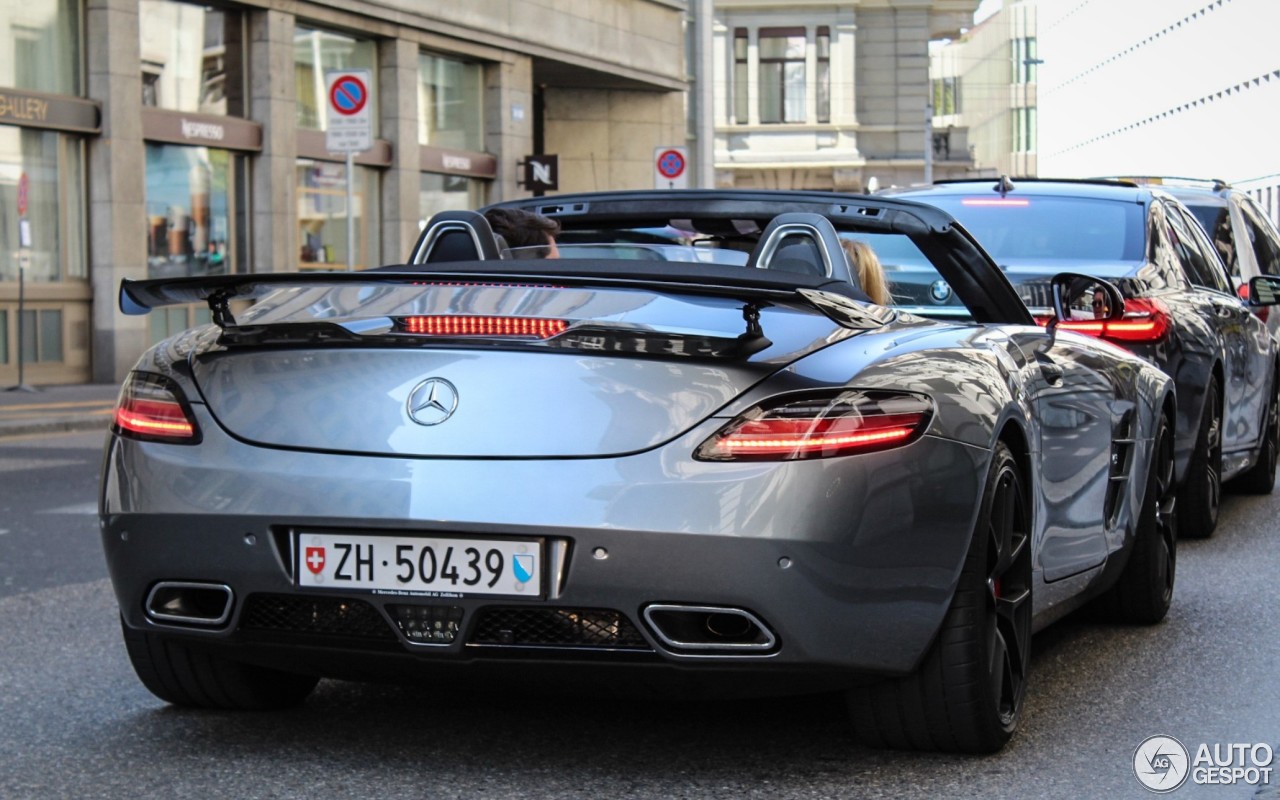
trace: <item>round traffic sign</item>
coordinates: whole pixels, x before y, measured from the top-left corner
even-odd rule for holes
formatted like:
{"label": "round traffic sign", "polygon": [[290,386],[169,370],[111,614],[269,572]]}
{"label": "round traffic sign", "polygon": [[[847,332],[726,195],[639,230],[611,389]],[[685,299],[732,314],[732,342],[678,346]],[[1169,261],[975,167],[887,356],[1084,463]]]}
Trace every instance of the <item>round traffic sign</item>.
{"label": "round traffic sign", "polygon": [[352,75],[346,75],[335,80],[330,90],[330,106],[340,114],[348,116],[358,114],[365,106],[368,100],[368,90],[363,81]]}
{"label": "round traffic sign", "polygon": [[662,176],[668,179],[676,179],[682,175],[686,166],[686,161],[684,155],[676,150],[672,149],[661,152],[657,159],[657,169]]}
{"label": "round traffic sign", "polygon": [[17,186],[17,210],[18,216],[25,216],[28,210],[29,196],[29,177],[25,171],[20,174]]}

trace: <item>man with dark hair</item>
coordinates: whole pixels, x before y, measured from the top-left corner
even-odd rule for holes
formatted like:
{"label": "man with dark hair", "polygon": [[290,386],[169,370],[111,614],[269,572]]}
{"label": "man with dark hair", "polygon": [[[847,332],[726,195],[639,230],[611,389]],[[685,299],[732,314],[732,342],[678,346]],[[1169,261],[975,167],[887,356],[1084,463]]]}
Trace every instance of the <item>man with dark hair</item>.
{"label": "man with dark hair", "polygon": [[557,221],[533,212],[520,209],[502,208],[491,208],[484,213],[494,233],[502,237],[510,248],[537,247],[546,247],[545,258],[558,258],[559,254],[555,239],[560,233],[561,227]]}

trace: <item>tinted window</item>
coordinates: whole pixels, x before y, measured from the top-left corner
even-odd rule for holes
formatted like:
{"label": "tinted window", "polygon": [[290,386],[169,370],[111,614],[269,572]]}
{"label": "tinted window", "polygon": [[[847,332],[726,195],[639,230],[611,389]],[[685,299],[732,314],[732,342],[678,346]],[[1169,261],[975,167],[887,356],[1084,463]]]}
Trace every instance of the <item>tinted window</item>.
{"label": "tinted window", "polygon": [[1232,226],[1228,207],[1212,205],[1194,205],[1187,203],[1188,208],[1201,226],[1211,238],[1214,246],[1228,271],[1235,277],[1240,275],[1234,231]]}
{"label": "tinted window", "polygon": [[1245,215],[1246,226],[1259,268],[1263,274],[1280,275],[1280,236],[1269,222],[1253,204],[1247,202],[1242,204]]}
{"label": "tinted window", "polygon": [[1054,259],[1104,261],[1139,261],[1143,258],[1144,220],[1143,206],[1137,203],[1099,199],[1032,196],[941,196],[913,197],[907,198],[923,200],[948,212],[976,237],[986,250],[999,262]]}

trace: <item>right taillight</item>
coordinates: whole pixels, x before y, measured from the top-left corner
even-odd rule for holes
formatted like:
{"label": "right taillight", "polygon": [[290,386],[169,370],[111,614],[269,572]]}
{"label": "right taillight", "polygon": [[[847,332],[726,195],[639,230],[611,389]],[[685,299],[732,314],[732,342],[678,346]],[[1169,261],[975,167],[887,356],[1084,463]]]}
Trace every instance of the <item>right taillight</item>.
{"label": "right taillight", "polygon": [[773,402],[756,406],[741,414],[700,445],[694,456],[700,460],[729,461],[775,461],[825,458],[884,450],[905,445],[919,438],[927,428],[933,412],[932,402],[923,395],[873,390],[846,390],[833,395],[829,393],[784,397]]}
{"label": "right taillight", "polygon": [[[1259,307],[1250,307],[1252,313],[1265,323],[1268,319],[1270,307],[1266,306]],[[1239,298],[1247,303],[1250,295],[1249,286],[1247,282],[1239,286],[1237,292]]]}
{"label": "right taillight", "polygon": [[199,429],[182,392],[170,379],[158,374],[135,372],[127,378],[121,390],[115,411],[113,430],[121,436],[148,441],[156,441],[180,444],[197,444],[201,439]]}
{"label": "right taillight", "polygon": [[1098,337],[1118,344],[1153,343],[1162,340],[1170,328],[1170,312],[1163,302],[1152,298],[1125,298],[1125,314],[1120,320],[1069,320],[1059,323],[1058,328]]}

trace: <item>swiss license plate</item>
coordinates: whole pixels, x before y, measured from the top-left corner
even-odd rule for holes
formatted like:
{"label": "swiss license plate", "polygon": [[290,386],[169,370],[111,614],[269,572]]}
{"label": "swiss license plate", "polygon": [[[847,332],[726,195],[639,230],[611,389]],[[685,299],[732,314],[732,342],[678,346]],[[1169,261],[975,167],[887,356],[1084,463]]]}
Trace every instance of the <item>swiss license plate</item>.
{"label": "swiss license plate", "polygon": [[396,594],[541,596],[542,544],[536,540],[505,540],[303,532],[297,535],[297,562],[295,572],[299,587],[353,589]]}

